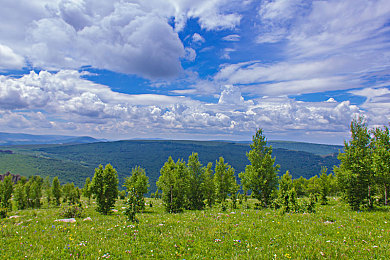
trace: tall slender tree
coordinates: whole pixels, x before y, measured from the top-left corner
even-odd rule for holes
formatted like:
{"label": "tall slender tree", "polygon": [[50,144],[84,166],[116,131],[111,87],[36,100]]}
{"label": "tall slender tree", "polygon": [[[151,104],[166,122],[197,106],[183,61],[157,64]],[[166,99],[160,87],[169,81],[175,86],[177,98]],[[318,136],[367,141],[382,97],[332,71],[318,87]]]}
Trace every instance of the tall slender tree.
{"label": "tall slender tree", "polygon": [[188,181],[186,164],[183,160],[179,160],[175,163],[170,156],[163,166],[160,171],[160,176],[157,182],[157,186],[162,192],[162,198],[164,206],[166,211],[170,213],[175,213],[182,212],[185,207],[187,203],[186,199],[188,187]]}
{"label": "tall slender tree", "polygon": [[323,166],[322,165],[319,180],[320,187],[319,191],[320,195],[320,202],[323,206],[324,205],[328,204],[328,201],[327,196],[329,195],[330,187],[330,178],[332,178],[328,175],[327,174],[327,167]]}
{"label": "tall slender tree", "polygon": [[229,164],[224,162],[224,158],[220,157],[218,161],[216,161],[215,171],[214,178],[215,188],[216,198],[218,202],[222,202],[226,200],[229,194],[233,194],[236,190],[236,186],[237,184],[236,179],[234,175],[235,171],[234,170]]}
{"label": "tall slender tree", "polygon": [[102,165],[95,169],[95,174],[92,180],[91,185],[91,189],[96,198],[97,207],[97,211],[105,215],[107,215],[115,205],[115,202],[118,196],[118,178],[116,170],[110,165],[112,164],[107,164],[104,169]]}
{"label": "tall slender tree", "polygon": [[373,164],[374,170],[375,180],[377,184],[383,192],[384,198],[384,204],[387,205],[388,199],[388,194],[390,186],[390,137],[389,128],[385,125],[384,128],[377,128],[372,131],[373,135]]}
{"label": "tall slender tree", "polygon": [[244,172],[239,175],[244,190],[251,191],[252,195],[260,201],[262,202],[265,207],[269,207],[271,200],[271,195],[277,188],[278,182],[278,178],[277,174],[279,170],[280,166],[275,164],[275,158],[272,158],[272,146],[267,146],[267,142],[262,129],[259,129],[253,137],[252,142],[250,146],[251,150],[246,154],[251,164],[247,165]]}
{"label": "tall slender tree", "polygon": [[57,206],[59,206],[61,202],[60,203],[61,195],[61,187],[60,182],[57,176],[53,178],[52,185],[52,194],[55,200]]}
{"label": "tall slender tree", "polygon": [[0,181],[0,207],[7,209],[12,210],[12,203],[10,202],[11,196],[12,198],[13,186],[12,177],[11,175],[7,175],[1,183]]}
{"label": "tall slender tree", "polygon": [[88,200],[88,204],[90,204],[92,194],[91,189],[90,183],[91,183],[90,177],[87,177],[83,188],[82,191],[83,196],[87,198]]}
{"label": "tall slender tree", "polygon": [[187,196],[189,205],[189,209],[193,209],[198,210],[203,209],[205,205],[204,202],[205,198],[203,190],[204,177],[205,169],[201,166],[203,165],[199,162],[198,153],[193,153],[189,156],[187,165],[188,171],[188,182],[189,180],[188,194]]}
{"label": "tall slender tree", "polygon": [[344,144],[344,152],[339,154],[338,158],[341,162],[340,166],[334,168],[334,172],[336,173],[339,186],[344,192],[346,200],[350,205],[353,210],[358,210],[363,203],[369,207],[373,207],[372,198],[373,187],[374,181],[373,174],[371,140],[367,125],[363,117],[358,117],[351,122],[350,130],[351,132],[351,138],[349,142],[345,141]]}
{"label": "tall slender tree", "polygon": [[123,186],[125,186],[126,187],[128,192],[131,192],[131,194],[134,198],[137,204],[137,210],[144,210],[145,208],[145,202],[144,195],[148,192],[148,188],[150,187],[149,183],[149,179],[146,175],[145,169],[144,169],[139,166],[135,166],[137,167],[132,168],[131,176],[126,178]]}
{"label": "tall slender tree", "polygon": [[212,163],[210,161],[206,167],[204,167],[204,179],[203,190],[207,205],[210,207],[214,204],[215,200],[215,185],[212,167]]}

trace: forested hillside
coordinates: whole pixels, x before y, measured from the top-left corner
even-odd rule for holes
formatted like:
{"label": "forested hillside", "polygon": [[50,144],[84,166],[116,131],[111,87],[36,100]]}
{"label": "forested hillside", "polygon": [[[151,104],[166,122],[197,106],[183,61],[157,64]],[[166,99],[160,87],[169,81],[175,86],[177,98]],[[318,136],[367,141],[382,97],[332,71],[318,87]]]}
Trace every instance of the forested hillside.
{"label": "forested hillside", "polygon": [[[38,174],[42,176],[59,176],[60,180],[68,182],[73,181],[77,186],[82,186],[87,176],[92,177],[95,168],[100,164],[111,163],[118,171],[120,185],[122,185],[124,178],[129,176],[132,168],[138,165],[144,167],[150,180],[152,192],[155,188],[155,183],[159,176],[161,167],[170,155],[175,160],[180,158],[187,159],[192,152],[198,152],[200,161],[206,166],[209,161],[214,163],[221,155],[236,171],[236,175],[245,169],[248,162],[246,154],[249,150],[249,144],[214,141],[210,142],[198,141],[133,140],[129,141],[105,142],[71,145],[62,145],[14,147],[10,146],[3,149],[13,150],[16,154],[1,154],[0,159],[0,172],[10,171],[17,174],[28,175]],[[294,178],[303,177],[308,178],[320,173],[321,166],[325,166],[331,169],[339,163],[335,154],[326,156],[318,154],[328,154],[339,149],[341,147],[324,145],[286,142],[269,142],[274,146],[273,154],[276,158],[276,162],[281,165],[280,175],[288,169]]]}

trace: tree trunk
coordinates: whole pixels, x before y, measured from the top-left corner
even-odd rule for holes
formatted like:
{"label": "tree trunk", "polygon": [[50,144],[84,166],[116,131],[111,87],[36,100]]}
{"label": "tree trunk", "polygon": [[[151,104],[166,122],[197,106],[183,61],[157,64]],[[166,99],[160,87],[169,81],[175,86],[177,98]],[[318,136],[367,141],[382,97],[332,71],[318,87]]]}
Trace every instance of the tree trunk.
{"label": "tree trunk", "polygon": [[387,199],[388,201],[387,194],[387,189],[388,189],[387,185],[385,185],[384,194],[385,197],[384,200],[385,198],[384,205],[387,206]]}

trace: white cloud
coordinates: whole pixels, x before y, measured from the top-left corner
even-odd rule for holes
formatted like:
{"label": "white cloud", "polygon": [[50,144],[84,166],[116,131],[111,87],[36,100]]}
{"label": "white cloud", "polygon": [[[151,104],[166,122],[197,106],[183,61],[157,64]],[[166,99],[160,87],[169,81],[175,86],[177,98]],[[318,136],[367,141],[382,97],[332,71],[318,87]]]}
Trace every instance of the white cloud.
{"label": "white cloud", "polygon": [[204,43],[205,41],[205,40],[200,34],[196,33],[194,33],[192,37],[192,42],[197,43]]}
{"label": "white cloud", "polygon": [[187,47],[185,49],[185,59],[189,60],[190,61],[194,61],[196,57],[196,51],[194,49]]}
{"label": "white cloud", "polygon": [[22,56],[15,54],[13,50],[10,47],[3,45],[0,44],[0,70],[13,69],[21,69],[24,65],[24,59]]}
{"label": "white cloud", "polygon": [[[10,69],[21,68],[23,56],[35,67],[52,70],[73,69],[86,65],[128,74],[134,74],[151,79],[162,78],[168,78],[176,76],[182,71],[180,60],[188,54],[178,36],[178,32],[182,29],[188,18],[196,18],[203,29],[214,30],[233,28],[239,24],[241,18],[234,10],[235,6],[239,6],[239,1],[216,0],[212,1],[162,1],[158,0],[148,1],[141,1],[137,0],[125,1],[64,0],[52,1],[38,0],[40,1],[20,1],[3,3],[0,13],[0,41],[2,45],[0,69]],[[170,26],[169,21],[173,16],[176,23],[175,30]],[[194,35],[194,39],[201,42],[205,40],[199,35]],[[193,51],[189,58],[194,59]]]}
{"label": "white cloud", "polygon": [[364,109],[368,118],[370,124],[375,126],[379,126],[386,125],[390,122],[390,90],[387,88],[367,88],[363,89],[351,91],[349,93],[359,96],[365,97],[366,101],[360,106]]}
{"label": "white cloud", "polygon": [[243,105],[244,103],[244,99],[241,95],[241,92],[238,87],[236,87],[232,85],[225,85],[222,91],[219,99],[218,104],[229,105]]}
{"label": "white cloud", "polygon": [[230,35],[228,35],[222,38],[222,40],[227,41],[231,41],[233,42],[240,41],[240,35],[234,34]]}
{"label": "white cloud", "polygon": [[245,135],[250,136],[256,128],[261,127],[267,131],[284,133],[288,131],[327,132],[343,132],[348,131],[347,126],[353,116],[360,112],[358,107],[347,102],[301,102],[285,97],[271,97],[245,101],[238,87],[234,86],[224,86],[221,90],[218,103],[202,102],[182,97],[172,97],[161,95],[131,95],[114,92],[105,86],[93,83],[82,78],[80,73],[76,71],[64,71],[56,73],[42,72],[38,74],[33,72],[19,79],[4,76],[0,76],[0,123],[5,126],[3,131],[21,128],[31,132],[56,132],[72,134],[75,130],[79,133],[104,137],[123,136],[127,138],[151,135],[158,127],[160,137],[173,138],[187,135],[187,138],[215,135],[221,136],[232,135]]}

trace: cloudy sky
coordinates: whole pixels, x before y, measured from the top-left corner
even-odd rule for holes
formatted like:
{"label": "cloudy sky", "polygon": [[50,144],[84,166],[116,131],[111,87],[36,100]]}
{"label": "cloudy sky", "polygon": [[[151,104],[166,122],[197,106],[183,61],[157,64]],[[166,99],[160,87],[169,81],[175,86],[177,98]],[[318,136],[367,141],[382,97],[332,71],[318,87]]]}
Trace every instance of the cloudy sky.
{"label": "cloudy sky", "polygon": [[7,0],[1,2],[0,15],[0,131],[45,134],[83,135],[111,139],[156,138],[207,140],[250,140],[257,128],[263,128],[268,139],[340,144],[348,137],[350,120],[360,114],[365,115],[370,127],[386,125],[390,122],[390,0],[197,0],[122,0],[118,1],[88,0]]}

